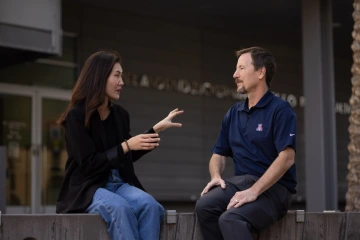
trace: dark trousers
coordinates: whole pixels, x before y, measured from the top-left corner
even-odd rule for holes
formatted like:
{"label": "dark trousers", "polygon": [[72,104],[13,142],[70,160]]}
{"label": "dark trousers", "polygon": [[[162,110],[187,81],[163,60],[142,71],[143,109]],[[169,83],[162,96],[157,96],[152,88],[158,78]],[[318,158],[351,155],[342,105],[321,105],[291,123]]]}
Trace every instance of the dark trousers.
{"label": "dark trousers", "polygon": [[251,232],[258,232],[266,228],[276,221],[282,218],[286,214],[291,202],[291,193],[283,186],[277,183],[263,193],[253,202],[245,204],[238,208],[232,208],[226,211],[226,208],[234,194],[238,191],[246,190],[252,186],[259,178],[251,175],[244,175],[242,176],[236,176],[226,179],[226,188],[216,187],[212,189],[197,201],[195,209],[201,229],[203,234],[204,240],[252,240]]}

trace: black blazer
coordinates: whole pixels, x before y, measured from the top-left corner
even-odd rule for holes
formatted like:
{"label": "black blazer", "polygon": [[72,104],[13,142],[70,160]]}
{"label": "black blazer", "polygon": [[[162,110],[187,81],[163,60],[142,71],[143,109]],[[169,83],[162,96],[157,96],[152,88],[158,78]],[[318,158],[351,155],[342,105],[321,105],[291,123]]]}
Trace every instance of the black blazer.
{"label": "black blazer", "polygon": [[[128,112],[120,106],[113,104],[110,107],[111,115],[114,119],[115,129],[120,144],[110,149],[105,149],[106,143],[106,138],[104,129],[99,115],[97,111],[91,116],[90,121],[89,128],[85,128],[85,108],[84,103],[73,106],[68,113],[64,126],[65,130],[65,137],[68,156],[65,168],[65,178],[60,190],[56,206],[56,213],[83,213],[91,203],[94,194],[97,189],[105,186],[109,175],[112,169],[118,169],[121,177],[128,183],[141,189],[144,190],[134,172],[133,162],[137,160],[149,151],[130,151],[125,155],[121,146],[121,142],[132,137],[130,134],[130,121]],[[153,128],[144,133],[154,133]]]}

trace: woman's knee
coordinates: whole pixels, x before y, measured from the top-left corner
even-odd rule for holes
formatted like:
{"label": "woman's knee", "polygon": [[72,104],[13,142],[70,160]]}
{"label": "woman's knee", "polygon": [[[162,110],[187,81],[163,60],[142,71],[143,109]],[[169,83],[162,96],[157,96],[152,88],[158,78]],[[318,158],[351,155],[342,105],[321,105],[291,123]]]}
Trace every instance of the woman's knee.
{"label": "woman's knee", "polygon": [[88,212],[96,213],[95,212],[99,213],[108,212],[110,216],[114,213],[119,212],[123,214],[130,214],[132,213],[132,209],[130,205],[124,199],[117,195],[113,193],[110,193],[106,191],[107,190],[103,191],[99,190],[101,191],[97,191],[93,198],[93,201],[89,208],[90,209],[92,210]]}
{"label": "woman's knee", "polygon": [[142,207],[148,210],[155,211],[159,212],[159,214],[163,214],[164,213],[164,209],[162,205],[158,202],[151,196],[150,195],[142,199],[142,204],[141,202]]}
{"label": "woman's knee", "polygon": [[162,213],[165,211],[164,210],[163,206],[159,203],[149,194],[145,192],[141,192],[136,195],[137,196],[131,196],[133,197],[129,198],[129,204],[137,211],[141,210],[150,211],[157,211]]}

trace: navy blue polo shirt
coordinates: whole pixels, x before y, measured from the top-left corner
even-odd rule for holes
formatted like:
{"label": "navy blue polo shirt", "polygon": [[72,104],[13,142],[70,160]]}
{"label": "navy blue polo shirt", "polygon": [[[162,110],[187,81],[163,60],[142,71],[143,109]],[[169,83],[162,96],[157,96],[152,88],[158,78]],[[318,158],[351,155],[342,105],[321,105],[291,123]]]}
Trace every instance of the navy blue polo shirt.
{"label": "navy blue polo shirt", "polygon": [[[223,119],[220,134],[216,143],[213,149],[213,153],[223,156],[228,156],[233,158],[235,169],[235,175],[243,175],[248,174],[261,177],[277,157],[280,152],[289,147],[296,151],[296,115],[291,107],[289,103],[276,96],[269,90],[260,100],[255,106],[250,109],[248,107],[248,98],[246,101],[237,103],[231,107]],[[286,187],[292,193],[296,193],[296,167],[295,163],[284,175],[278,182]]]}

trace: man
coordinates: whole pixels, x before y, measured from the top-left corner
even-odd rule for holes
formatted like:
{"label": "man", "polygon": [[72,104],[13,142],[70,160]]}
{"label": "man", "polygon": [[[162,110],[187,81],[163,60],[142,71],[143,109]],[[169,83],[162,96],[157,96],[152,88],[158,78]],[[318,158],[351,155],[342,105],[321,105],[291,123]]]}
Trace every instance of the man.
{"label": "man", "polygon": [[[238,60],[234,77],[238,93],[247,94],[247,99],[243,102],[236,103],[226,114],[223,119],[220,134],[213,150],[209,165],[211,180],[204,189],[196,205],[196,211],[203,235],[205,240],[234,239],[248,240],[252,239],[251,232],[259,232],[284,216],[289,208],[292,194],[296,193],[296,171],[295,167],[296,133],[296,116],[289,103],[273,95],[269,88],[276,70],[275,60],[269,51],[259,47],[253,47],[237,51]],[[235,176],[223,180],[221,175],[225,167],[226,157],[233,157],[235,169]]]}

